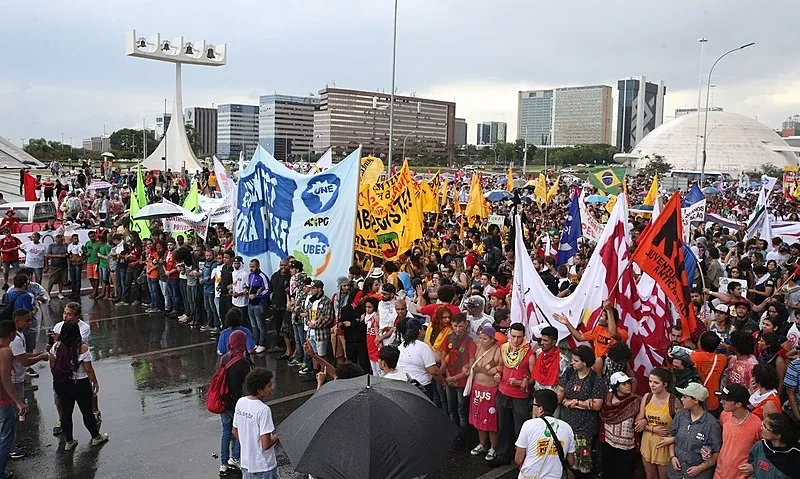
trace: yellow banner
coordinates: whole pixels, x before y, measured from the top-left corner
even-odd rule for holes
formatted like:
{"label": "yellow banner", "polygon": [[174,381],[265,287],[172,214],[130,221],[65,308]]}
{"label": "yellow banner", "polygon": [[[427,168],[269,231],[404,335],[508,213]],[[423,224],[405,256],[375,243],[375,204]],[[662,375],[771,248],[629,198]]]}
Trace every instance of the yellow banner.
{"label": "yellow banner", "polygon": [[361,158],[360,165],[360,184],[375,184],[383,171],[384,171],[384,166],[382,160],[379,158],[371,156],[365,156]]}
{"label": "yellow banner", "polygon": [[415,240],[422,238],[423,218],[422,206],[423,200],[422,187],[411,176],[408,166],[404,164],[400,171],[388,180],[371,185],[362,185],[359,193],[355,250],[389,260],[396,260],[400,254],[404,253],[412,247]]}
{"label": "yellow banner", "polygon": [[438,200],[440,195],[441,181],[440,175],[438,172],[435,176],[428,180],[420,182],[419,184],[422,197],[422,206],[423,212],[429,213],[434,213],[439,211],[439,204]]}

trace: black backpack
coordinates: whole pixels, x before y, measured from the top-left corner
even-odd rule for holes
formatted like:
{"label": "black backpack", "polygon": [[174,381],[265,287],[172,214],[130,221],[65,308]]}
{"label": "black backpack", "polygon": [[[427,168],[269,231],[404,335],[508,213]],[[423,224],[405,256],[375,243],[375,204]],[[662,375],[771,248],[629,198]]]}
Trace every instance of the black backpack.
{"label": "black backpack", "polygon": [[15,309],[14,304],[21,294],[23,294],[26,292],[18,291],[13,291],[15,292],[5,294],[0,301],[0,321],[12,320]]}
{"label": "black backpack", "polygon": [[75,370],[72,364],[71,357],[69,349],[59,342],[56,348],[54,365],[53,363],[51,370],[54,383],[61,384],[71,381]]}

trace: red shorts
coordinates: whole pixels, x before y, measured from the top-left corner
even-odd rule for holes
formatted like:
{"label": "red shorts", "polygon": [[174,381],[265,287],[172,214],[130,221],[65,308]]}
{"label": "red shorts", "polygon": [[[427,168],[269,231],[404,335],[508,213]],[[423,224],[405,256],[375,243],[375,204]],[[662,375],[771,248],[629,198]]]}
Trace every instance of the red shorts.
{"label": "red shorts", "polygon": [[477,430],[491,432],[498,432],[496,399],[498,386],[488,387],[473,383],[470,398],[471,398],[470,405],[469,423],[474,426]]}
{"label": "red shorts", "polygon": [[87,264],[87,279],[99,279],[99,275],[98,264],[88,263]]}

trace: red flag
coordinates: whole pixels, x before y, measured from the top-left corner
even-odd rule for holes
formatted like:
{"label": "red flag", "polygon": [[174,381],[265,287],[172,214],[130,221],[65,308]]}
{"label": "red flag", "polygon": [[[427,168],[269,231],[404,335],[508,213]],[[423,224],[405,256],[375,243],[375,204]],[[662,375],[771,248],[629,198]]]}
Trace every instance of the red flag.
{"label": "red flag", "polygon": [[36,181],[34,177],[28,173],[24,171],[24,180],[23,184],[24,188],[24,197],[25,201],[37,201],[36,190]]}
{"label": "red flag", "polygon": [[637,248],[632,257],[632,261],[638,264],[644,272],[651,276],[664,291],[677,310],[681,321],[684,339],[688,338],[696,326],[695,310],[690,301],[690,289],[684,265],[683,238],[680,195],[677,190],[657,218],[639,238]]}

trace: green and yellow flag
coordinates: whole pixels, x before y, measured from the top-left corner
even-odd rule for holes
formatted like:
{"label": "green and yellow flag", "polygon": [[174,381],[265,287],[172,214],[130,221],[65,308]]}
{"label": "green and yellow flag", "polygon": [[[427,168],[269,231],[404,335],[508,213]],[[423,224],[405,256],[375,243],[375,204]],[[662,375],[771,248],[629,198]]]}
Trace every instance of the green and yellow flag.
{"label": "green and yellow flag", "polygon": [[646,205],[650,205],[650,206],[654,205],[658,195],[659,186],[658,181],[658,175],[656,174],[653,179],[649,190],[647,194],[644,199],[643,204]]}
{"label": "green and yellow flag", "polygon": [[133,221],[132,219],[139,211],[143,207],[147,205],[147,197],[145,193],[143,176],[142,175],[140,164],[137,164],[137,180],[135,193],[131,194],[130,201],[130,216],[131,220],[130,225],[130,231],[135,232],[139,235],[140,239],[150,238],[149,220],[141,220]]}
{"label": "green and yellow flag", "polygon": [[588,177],[589,182],[599,190],[608,195],[616,195],[619,191],[625,176],[625,168],[598,167],[590,169]]}

